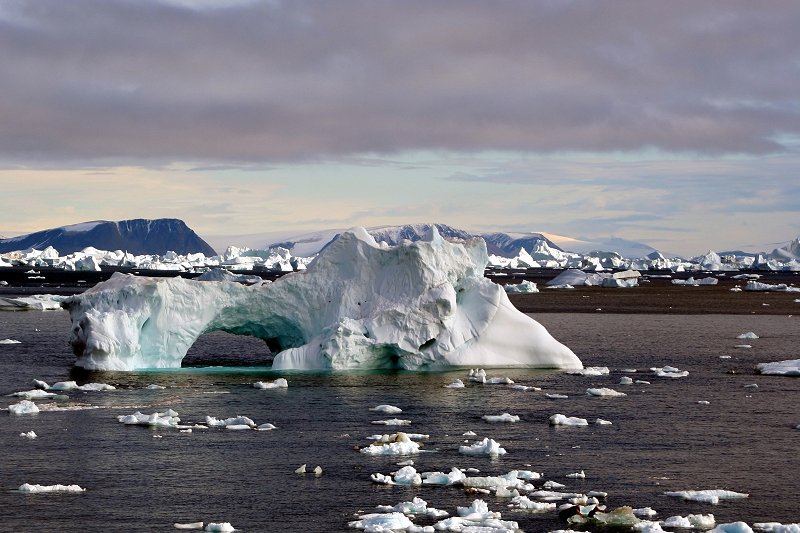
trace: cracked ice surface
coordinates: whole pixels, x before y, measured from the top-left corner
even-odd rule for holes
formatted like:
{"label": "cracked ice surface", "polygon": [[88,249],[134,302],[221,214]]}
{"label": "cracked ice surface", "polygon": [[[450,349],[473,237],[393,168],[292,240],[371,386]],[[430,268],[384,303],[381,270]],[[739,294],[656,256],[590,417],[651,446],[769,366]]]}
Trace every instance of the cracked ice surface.
{"label": "cracked ice surface", "polygon": [[110,279],[64,301],[72,321],[70,344],[78,357],[75,365],[96,370],[126,370],[179,367],[190,346],[204,333],[217,330],[263,338],[278,352],[272,364],[275,369],[327,370],[392,368],[421,370],[476,366],[580,369],[583,365],[571,350],[554,339],[542,325],[514,308],[502,288],[483,276],[488,257],[483,239],[448,243],[433,229],[428,241],[406,242],[395,247],[379,246],[364,229],[345,232],[327,246],[305,272],[286,275],[273,283],[248,287],[232,282],[196,281],[179,278],[148,278],[115,273]]}

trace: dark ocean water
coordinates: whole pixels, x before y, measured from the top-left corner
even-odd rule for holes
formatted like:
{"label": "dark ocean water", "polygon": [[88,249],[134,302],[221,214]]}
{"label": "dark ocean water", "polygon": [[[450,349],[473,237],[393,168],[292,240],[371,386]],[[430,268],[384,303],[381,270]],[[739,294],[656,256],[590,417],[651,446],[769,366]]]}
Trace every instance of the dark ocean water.
{"label": "dark ocean water", "polygon": [[[539,471],[575,492],[608,491],[608,506],[654,507],[661,517],[713,512],[719,522],[799,521],[797,454],[800,434],[800,379],[754,375],[754,363],[800,358],[800,316],[695,316],[552,314],[535,317],[579,355],[587,366],[609,366],[611,375],[596,377],[573,376],[551,371],[489,370],[489,376],[507,376],[522,384],[542,387],[541,392],[512,390],[504,386],[468,384],[464,390],[443,388],[457,377],[466,381],[466,371],[425,374],[404,373],[276,374],[263,367],[242,366],[269,362],[262,342],[219,333],[202,336],[185,362],[194,366],[177,371],[129,373],[74,373],[67,338],[69,324],[66,312],[0,313],[0,338],[18,339],[22,344],[0,345],[0,408],[18,401],[4,395],[32,388],[32,378],[53,382],[74,379],[114,384],[116,392],[68,392],[70,399],[57,405],[88,408],[17,416],[0,413],[0,532],[173,531],[173,522],[229,522],[242,531],[326,532],[348,531],[347,522],[381,504],[392,505],[420,496],[432,506],[454,513],[456,505],[469,505],[475,497],[453,487],[390,487],[371,484],[370,473],[395,471],[400,457],[372,458],[354,451],[372,434],[392,432],[369,421],[394,417],[368,411],[370,407],[386,403],[401,407],[410,432],[431,434],[423,455],[413,457],[417,471],[475,467],[487,476],[524,468]],[[191,435],[174,430],[123,426],[115,416],[140,410],[148,413],[173,408],[185,422],[202,422],[207,414],[218,418],[243,415],[279,426],[275,431],[195,430]],[[530,533],[567,527],[554,513],[535,514],[507,510],[507,500],[486,496],[488,506]],[[663,496],[664,491],[717,488],[749,493],[748,499],[709,505]],[[498,459],[462,456],[457,451],[467,429],[500,442],[510,453]],[[80,485],[88,490],[80,495],[25,495],[14,490],[24,483]],[[554,413],[613,421],[613,426],[550,428],[548,418]],[[685,379],[654,378],[648,367],[670,365],[691,372]],[[518,424],[488,424],[480,416],[506,411],[522,417]],[[610,387],[629,394],[620,398],[587,397],[587,387]],[[651,385],[618,385],[622,368],[638,368],[635,378],[651,381]],[[252,382],[287,377],[288,390],[256,390]],[[325,469],[321,477],[293,474],[302,462]],[[754,330],[762,338],[743,342],[735,335]],[[569,399],[547,400],[545,392],[568,394]],[[585,480],[567,479],[566,474],[585,470]],[[18,436],[31,429],[40,436],[33,441]],[[150,383],[165,385],[165,390],[145,390]],[[734,345],[752,343],[753,349],[734,349]]]}

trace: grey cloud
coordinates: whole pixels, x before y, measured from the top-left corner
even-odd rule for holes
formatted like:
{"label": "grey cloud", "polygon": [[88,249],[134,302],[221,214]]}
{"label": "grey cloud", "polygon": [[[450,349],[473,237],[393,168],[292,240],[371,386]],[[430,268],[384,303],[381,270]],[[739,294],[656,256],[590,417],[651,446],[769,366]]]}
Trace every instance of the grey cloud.
{"label": "grey cloud", "polygon": [[800,7],[795,2],[734,0],[657,2],[445,1],[231,2],[228,7],[211,9],[206,1],[196,10],[189,1],[121,0],[9,0],[0,7],[0,85],[0,159],[30,162],[120,160],[258,162],[280,160],[310,160],[364,153],[388,154],[405,150],[626,151],[652,147],[668,152],[760,154],[785,150],[775,137],[800,134],[797,88],[800,84]]}

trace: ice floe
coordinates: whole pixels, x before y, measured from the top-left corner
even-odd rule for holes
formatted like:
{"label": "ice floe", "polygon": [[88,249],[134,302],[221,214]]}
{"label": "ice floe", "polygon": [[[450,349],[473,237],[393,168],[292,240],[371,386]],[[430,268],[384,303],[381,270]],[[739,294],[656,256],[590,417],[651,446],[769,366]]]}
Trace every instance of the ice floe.
{"label": "ice floe", "polygon": [[762,522],[760,523],[755,523],[753,526],[756,530],[768,533],[800,533],[800,523],[784,524],[777,522]]}
{"label": "ice floe", "polygon": [[717,525],[716,527],[708,531],[707,533],[753,533],[753,530],[746,523],[741,521],[736,521],[738,522],[726,523]]}
{"label": "ice floe", "polygon": [[423,485],[436,485],[449,486],[462,483],[467,477],[465,473],[456,467],[452,467],[450,473],[436,472],[427,472],[422,474],[423,478]]}
{"label": "ice floe", "polygon": [[760,363],[756,365],[756,371],[762,374],[769,375],[800,376],[800,359],[793,360],[788,360],[764,363]]}
{"label": "ice floe", "polygon": [[650,370],[658,377],[674,378],[678,378],[685,377],[689,375],[689,371],[682,371],[676,367],[668,366],[662,367],[651,367]]}
{"label": "ice floe", "polygon": [[155,412],[149,415],[137,411],[129,415],[121,415],[117,416],[118,422],[127,425],[137,425],[153,427],[177,427],[180,423],[180,419],[177,412],[169,408],[166,412]]}
{"label": "ice floe", "polygon": [[232,524],[228,522],[212,523],[207,524],[204,530],[208,532],[217,532],[228,533],[233,532],[236,530]]}
{"label": "ice floe", "polygon": [[20,492],[32,494],[49,493],[81,493],[87,490],[76,484],[66,485],[59,484],[51,485],[45,485],[25,483],[18,488],[19,493]]}
{"label": "ice floe", "polygon": [[40,411],[39,407],[32,401],[28,400],[23,400],[18,403],[8,406],[8,410],[10,414],[18,415],[35,414]]}
{"label": "ice floe", "polygon": [[677,497],[687,500],[705,503],[717,504],[721,500],[733,500],[747,498],[750,494],[727,490],[713,489],[705,490],[670,491],[663,493],[668,496]]}
{"label": "ice floe", "polygon": [[204,527],[204,522],[195,522],[191,523],[173,523],[173,527],[176,529],[185,530],[202,530]]}
{"label": "ice floe", "polygon": [[392,474],[386,475],[378,473],[371,474],[371,480],[376,483],[391,485],[422,485],[422,477],[413,466],[404,466]]}
{"label": "ice floe", "polygon": [[499,415],[483,415],[482,418],[485,421],[492,423],[514,423],[520,421],[520,417],[517,415],[512,415],[509,413],[505,412]]}
{"label": "ice floe", "polygon": [[273,389],[288,388],[288,381],[284,378],[278,378],[271,382],[264,382],[260,381],[253,383],[253,387],[257,389]]}
{"label": "ice floe", "polygon": [[538,293],[539,291],[536,283],[526,280],[518,284],[507,284],[503,286],[504,290],[508,293]]}
{"label": "ice floe", "polygon": [[566,370],[566,373],[573,375],[592,376],[597,376],[608,375],[610,371],[608,367],[587,367],[580,369],[574,369]]}
{"label": "ice floe", "polygon": [[713,514],[690,514],[686,516],[672,516],[661,521],[661,526],[671,528],[696,529],[708,530],[715,526],[715,518]]}
{"label": "ice floe", "polygon": [[377,420],[371,421],[371,424],[377,425],[396,426],[405,426],[411,424],[411,420],[394,418],[393,419]]}
{"label": "ice floe", "polygon": [[402,413],[402,409],[398,407],[392,405],[384,404],[379,405],[369,409],[370,411],[377,412],[384,414],[397,414]]}
{"label": "ice floe", "polygon": [[399,512],[408,515],[415,515],[426,516],[434,518],[441,518],[449,515],[446,511],[437,509],[432,507],[429,507],[426,501],[418,497],[414,497],[412,501],[402,502],[393,506],[378,506],[377,510],[384,513],[395,512]]}
{"label": "ice floe", "polygon": [[504,455],[508,452],[496,441],[489,438],[485,438],[480,441],[474,443],[470,445],[463,445],[459,447],[459,453],[467,455],[476,455],[495,456]]}
{"label": "ice floe", "polygon": [[2,345],[21,344],[21,341],[16,340],[8,338],[0,340],[0,345]]}
{"label": "ice floe", "polygon": [[284,276],[269,284],[248,287],[234,282],[201,282],[175,277],[148,278],[117,273],[83,293],[64,300],[72,321],[70,342],[78,358],[75,365],[89,369],[118,370],[179,367],[187,351],[200,335],[217,329],[268,339],[280,348],[273,361],[274,369],[329,370],[376,368],[428,370],[462,366],[553,368],[582,368],[582,364],[571,350],[554,339],[537,321],[513,308],[503,288],[483,276],[488,259],[485,243],[481,238],[457,243],[444,240],[434,228],[427,241],[408,242],[392,247],[380,246],[363,228],[342,233],[326,247],[305,272]]}
{"label": "ice floe", "polygon": [[451,383],[444,386],[446,388],[466,388],[464,383],[461,379],[457,379]]}
{"label": "ice floe", "polygon": [[670,282],[675,285],[690,286],[713,285],[718,285],[718,279],[713,277],[709,277],[698,279],[692,278],[694,277],[690,277],[684,280],[678,279],[674,279]]}
{"label": "ice floe", "polygon": [[420,453],[420,444],[412,440],[407,433],[399,432],[390,436],[386,440],[373,443],[360,449],[360,453],[377,456],[388,455],[408,455]]}
{"label": "ice floe", "polygon": [[562,414],[553,414],[549,419],[550,425],[561,426],[587,426],[588,422],[586,419],[577,417],[568,417]]}
{"label": "ice floe", "polygon": [[32,440],[37,438],[37,434],[32,430],[31,431],[20,433],[19,436],[25,438]]}
{"label": "ice floe", "polygon": [[755,339],[759,339],[758,335],[751,331],[750,332],[742,333],[735,338],[740,339],[750,339],[754,340]]}
{"label": "ice floe", "polygon": [[800,292],[800,287],[789,286],[785,284],[769,284],[756,281],[748,281],[744,288],[745,291],[753,291],[796,292]]}
{"label": "ice floe", "polygon": [[613,389],[607,388],[587,388],[587,395],[599,397],[614,397],[627,396],[625,393],[619,392]]}

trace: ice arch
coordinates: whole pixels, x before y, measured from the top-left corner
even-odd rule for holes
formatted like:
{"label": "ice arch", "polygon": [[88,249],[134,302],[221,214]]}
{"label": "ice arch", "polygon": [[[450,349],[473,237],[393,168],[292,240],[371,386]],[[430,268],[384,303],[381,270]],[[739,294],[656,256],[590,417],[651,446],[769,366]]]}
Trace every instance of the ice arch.
{"label": "ice arch", "polygon": [[513,308],[502,288],[482,276],[488,260],[484,241],[480,238],[462,242],[445,242],[434,228],[428,240],[394,246],[378,245],[366,231],[360,228],[344,233],[328,245],[305,272],[289,274],[272,283],[249,287],[232,282],[140,277],[116,273],[108,280],[64,301],[72,321],[70,342],[77,357],[76,366],[101,370],[126,370],[179,367],[188,349],[202,333],[219,330],[263,338],[280,349],[272,366],[277,369],[331,369],[400,368],[412,370],[439,369],[462,366],[564,368],[579,368],[583,365],[571,350],[554,339],[540,324]]}

